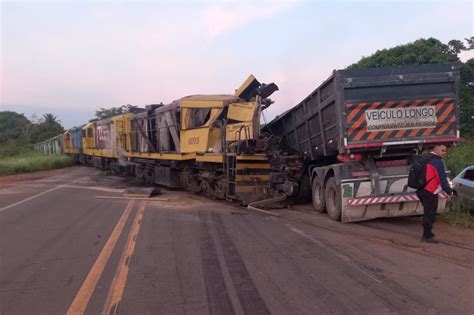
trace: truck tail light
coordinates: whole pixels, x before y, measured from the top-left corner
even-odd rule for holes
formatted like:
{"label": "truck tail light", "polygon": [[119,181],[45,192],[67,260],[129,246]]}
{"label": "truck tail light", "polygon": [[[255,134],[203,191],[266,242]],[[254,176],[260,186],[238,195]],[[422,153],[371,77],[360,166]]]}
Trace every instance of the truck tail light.
{"label": "truck tail light", "polygon": [[337,158],[340,162],[346,162],[361,161],[362,159],[362,155],[360,154],[347,154],[345,155],[338,155]]}

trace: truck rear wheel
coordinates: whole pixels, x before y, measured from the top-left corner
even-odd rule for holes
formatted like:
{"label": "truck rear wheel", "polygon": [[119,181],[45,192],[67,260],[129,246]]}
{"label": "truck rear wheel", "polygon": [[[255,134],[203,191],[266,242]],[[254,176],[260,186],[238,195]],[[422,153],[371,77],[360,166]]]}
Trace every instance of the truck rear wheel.
{"label": "truck rear wheel", "polygon": [[294,201],[298,204],[308,203],[309,202],[311,197],[310,182],[309,175],[307,174],[303,174],[298,184],[298,190],[296,196],[294,197]]}
{"label": "truck rear wheel", "polygon": [[317,177],[313,179],[312,188],[312,198],[313,206],[316,211],[320,213],[324,213],[326,211],[325,206],[324,190],[319,181]]}
{"label": "truck rear wheel", "polygon": [[334,177],[331,177],[326,183],[325,193],[324,198],[325,196],[326,208],[327,212],[330,218],[336,221],[339,221],[341,217],[341,200],[340,196],[341,196],[340,190],[338,186]]}

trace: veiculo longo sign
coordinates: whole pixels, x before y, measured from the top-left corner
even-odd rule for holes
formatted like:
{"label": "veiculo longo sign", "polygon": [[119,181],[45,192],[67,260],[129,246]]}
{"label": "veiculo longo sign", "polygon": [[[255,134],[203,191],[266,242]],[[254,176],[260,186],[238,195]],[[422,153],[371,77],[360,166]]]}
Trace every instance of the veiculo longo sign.
{"label": "veiculo longo sign", "polygon": [[427,128],[432,128],[436,127],[437,120],[436,113],[436,106],[423,106],[421,107],[414,107],[400,108],[384,109],[366,110],[365,114],[367,125],[367,131],[373,131],[397,130],[404,129]]}

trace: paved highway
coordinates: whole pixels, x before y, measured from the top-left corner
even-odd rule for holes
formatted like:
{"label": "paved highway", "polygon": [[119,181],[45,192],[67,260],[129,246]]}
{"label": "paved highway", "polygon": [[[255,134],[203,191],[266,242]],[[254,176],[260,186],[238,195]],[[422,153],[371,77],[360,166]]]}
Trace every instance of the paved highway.
{"label": "paved highway", "polygon": [[0,314],[290,314],[362,313],[367,314],[403,313],[418,314],[434,313],[453,314],[471,314],[474,309],[474,234],[470,231],[462,231],[437,223],[437,235],[444,242],[438,246],[419,242],[420,218],[386,219],[357,224],[344,224],[333,222],[323,215],[311,213],[305,206],[289,210],[278,210],[282,217],[264,216],[224,202],[217,202],[182,191],[164,191],[159,200],[134,200],[104,197],[121,197],[127,181],[113,177],[105,177],[95,169],[77,166],[72,168],[17,177],[0,178]]}

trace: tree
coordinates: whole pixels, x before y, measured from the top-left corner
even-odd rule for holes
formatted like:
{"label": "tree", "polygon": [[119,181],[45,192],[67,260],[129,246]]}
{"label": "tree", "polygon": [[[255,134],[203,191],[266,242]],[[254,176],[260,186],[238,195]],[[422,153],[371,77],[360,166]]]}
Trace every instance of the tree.
{"label": "tree", "polygon": [[43,115],[41,123],[37,125],[37,131],[36,135],[32,140],[33,143],[40,142],[53,137],[57,136],[65,131],[59,120],[58,120],[56,116],[50,113],[48,113]]}
{"label": "tree", "polygon": [[104,108],[99,108],[101,109],[97,110],[95,115],[99,120],[108,118],[122,114],[129,112],[134,112],[138,107],[138,106],[127,104],[128,105],[124,105],[117,107],[113,107],[108,109]]}
{"label": "tree", "polygon": [[438,40],[433,38],[425,39],[420,39],[408,44],[401,45],[388,49],[379,50],[371,56],[361,58],[358,62],[351,65],[347,68],[363,68],[418,64],[439,63],[457,63],[460,65],[461,85],[460,92],[461,106],[461,132],[463,136],[471,137],[474,136],[474,59],[470,59],[466,63],[462,63],[458,56],[461,51],[474,49],[474,37],[464,39],[468,43],[465,45],[461,40],[452,40],[445,44]]}
{"label": "tree", "polygon": [[0,144],[8,142],[18,141],[21,142],[26,142],[26,137],[25,132],[30,122],[23,114],[19,114],[15,112],[11,111],[2,111],[0,114]]}

